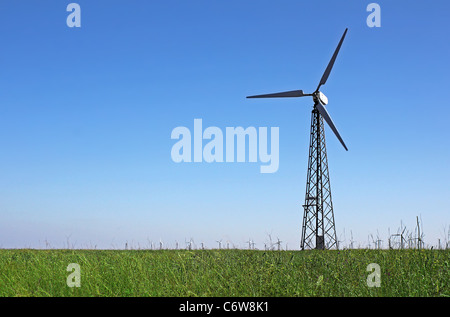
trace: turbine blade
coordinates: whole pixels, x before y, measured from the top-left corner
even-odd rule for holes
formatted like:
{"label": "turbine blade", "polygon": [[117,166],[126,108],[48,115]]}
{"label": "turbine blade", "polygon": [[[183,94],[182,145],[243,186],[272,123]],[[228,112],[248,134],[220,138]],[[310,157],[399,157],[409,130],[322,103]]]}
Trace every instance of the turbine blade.
{"label": "turbine blade", "polygon": [[312,96],[309,94],[303,94],[305,93],[301,90],[293,90],[295,91],[291,91],[279,93],[269,94],[252,96],[246,97],[249,98],[280,98],[291,97],[295,97]]}
{"label": "turbine blade", "polygon": [[315,105],[321,115],[325,120],[332,130],[341,143],[345,149],[347,152],[348,150],[348,149],[340,135],[337,129],[327,111],[325,107],[319,102]]}
{"label": "turbine blade", "polygon": [[320,87],[326,83],[329,76],[334,65],[334,64],[339,52],[348,30],[348,28],[347,28],[344,33],[339,43],[337,48],[332,57],[322,77],[318,87],[316,91],[319,91]]}

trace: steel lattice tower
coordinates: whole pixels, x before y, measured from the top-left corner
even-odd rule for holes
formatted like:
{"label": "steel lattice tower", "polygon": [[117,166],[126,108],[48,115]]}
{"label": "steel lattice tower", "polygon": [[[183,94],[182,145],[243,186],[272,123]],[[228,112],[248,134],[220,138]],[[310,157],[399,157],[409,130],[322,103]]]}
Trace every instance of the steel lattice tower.
{"label": "steel lattice tower", "polygon": [[305,199],[301,241],[301,249],[329,249],[338,247],[335,226],[328,166],[323,118],[315,106],[312,112],[310,143],[309,157],[306,192]]}

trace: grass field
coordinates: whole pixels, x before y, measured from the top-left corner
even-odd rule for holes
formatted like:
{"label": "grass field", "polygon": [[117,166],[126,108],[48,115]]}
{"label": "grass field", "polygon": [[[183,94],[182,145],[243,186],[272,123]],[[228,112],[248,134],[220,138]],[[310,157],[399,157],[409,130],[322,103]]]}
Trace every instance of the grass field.
{"label": "grass field", "polygon": [[[324,251],[270,251],[240,250],[163,250],[159,251],[137,250],[0,250],[0,296],[106,296],[110,297],[143,296],[172,297],[176,296],[221,297],[285,297],[308,296],[402,296],[450,296],[450,250],[361,250]],[[81,286],[70,288],[66,283],[68,275],[67,266],[72,262],[80,265]],[[371,273],[366,270],[369,263],[377,263],[381,269],[381,287],[368,287],[367,278]]]}

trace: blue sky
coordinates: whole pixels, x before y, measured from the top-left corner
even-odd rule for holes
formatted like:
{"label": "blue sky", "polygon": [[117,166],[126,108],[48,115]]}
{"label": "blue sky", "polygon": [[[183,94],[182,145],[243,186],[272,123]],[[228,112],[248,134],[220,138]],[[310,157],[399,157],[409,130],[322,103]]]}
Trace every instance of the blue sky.
{"label": "blue sky", "polygon": [[[368,1],[78,1],[81,7],[81,28],[69,28],[66,24],[68,1],[47,1],[33,2],[2,0],[0,4],[0,235],[0,246],[5,248],[28,247],[66,247],[68,241],[76,247],[121,248],[126,244],[143,247],[161,240],[172,247],[190,238],[214,248],[220,238],[243,248],[250,237],[262,249],[270,234],[294,250],[300,243],[302,208],[305,190],[312,102],[308,98],[287,100],[246,100],[247,95],[299,89],[314,91],[345,28],[349,31],[329,80],[322,90],[331,101],[327,107],[349,149],[345,151],[327,126],[327,145],[337,233],[340,239],[353,239],[365,246],[369,234],[379,234],[386,241],[388,230],[395,233],[402,222],[413,231],[417,215],[422,217],[426,243],[437,244],[450,224],[450,146],[449,105],[446,95],[449,85],[450,28],[447,21],[450,5],[445,1],[378,1],[381,7],[381,28],[369,28],[366,24]],[[280,169],[274,174],[259,174],[259,163],[176,164],[171,159],[171,131],[178,126],[193,128],[195,118],[202,118],[204,127],[280,127]]]}

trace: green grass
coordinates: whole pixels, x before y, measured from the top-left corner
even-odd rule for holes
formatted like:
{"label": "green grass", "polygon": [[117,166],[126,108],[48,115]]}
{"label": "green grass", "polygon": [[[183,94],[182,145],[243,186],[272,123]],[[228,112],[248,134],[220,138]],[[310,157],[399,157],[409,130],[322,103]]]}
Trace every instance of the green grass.
{"label": "green grass", "polygon": [[[275,251],[227,250],[177,250],[148,251],[92,250],[0,250],[0,296],[135,296],[160,296],[243,297],[346,296],[450,296],[449,276],[450,250],[352,250],[330,251]],[[65,282],[69,274],[66,270],[69,263],[78,263],[81,268],[81,287],[69,288]],[[369,274],[366,270],[369,263],[378,263],[381,268],[381,287],[369,288],[366,281]]]}

